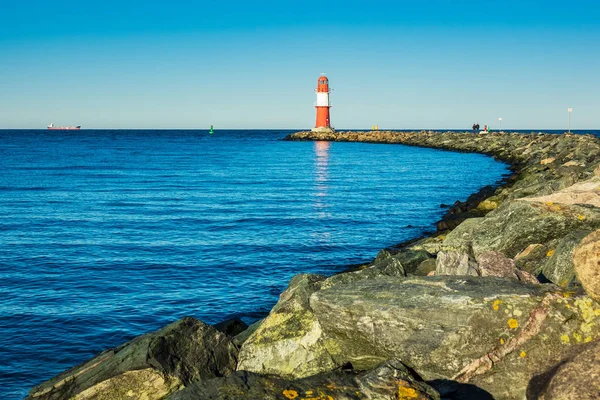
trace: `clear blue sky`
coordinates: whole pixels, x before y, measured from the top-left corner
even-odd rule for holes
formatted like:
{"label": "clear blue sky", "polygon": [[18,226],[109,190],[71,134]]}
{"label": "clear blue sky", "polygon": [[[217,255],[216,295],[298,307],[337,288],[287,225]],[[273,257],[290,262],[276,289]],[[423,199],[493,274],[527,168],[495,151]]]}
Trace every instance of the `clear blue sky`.
{"label": "clear blue sky", "polygon": [[577,1],[482,0],[478,1],[292,1],[192,1],[112,0],[96,1],[0,0],[0,128],[42,128],[49,124],[78,124],[88,128],[207,128],[212,123],[218,128],[311,128],[314,123],[314,88],[320,72],[327,72],[332,88],[332,123],[338,128],[367,128],[376,123],[382,128],[468,128],[475,122],[496,127],[501,116],[505,128],[567,129],[567,106],[573,107],[572,129],[600,129],[600,1]]}

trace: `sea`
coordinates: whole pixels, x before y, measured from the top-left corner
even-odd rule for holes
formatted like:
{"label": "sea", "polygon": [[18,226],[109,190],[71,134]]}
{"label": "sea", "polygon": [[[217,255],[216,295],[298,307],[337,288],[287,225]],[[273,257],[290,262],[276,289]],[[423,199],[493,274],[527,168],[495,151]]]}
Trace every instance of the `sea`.
{"label": "sea", "polygon": [[351,265],[372,261],[379,249],[432,232],[445,210],[440,205],[462,200],[485,185],[496,184],[509,173],[508,166],[487,156],[405,146],[361,143],[290,142],[281,140],[292,131],[278,130],[215,130],[214,135],[205,130],[84,130],[78,131],[0,130],[0,399],[23,399],[31,387],[108,349],[189,315],[211,324],[237,317],[250,324],[266,315],[293,276],[300,273],[336,274]]}

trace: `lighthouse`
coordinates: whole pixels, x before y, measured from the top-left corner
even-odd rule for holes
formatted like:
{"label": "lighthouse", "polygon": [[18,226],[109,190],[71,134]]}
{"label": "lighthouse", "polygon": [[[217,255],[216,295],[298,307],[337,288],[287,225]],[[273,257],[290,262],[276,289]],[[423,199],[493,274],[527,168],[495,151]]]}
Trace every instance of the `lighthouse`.
{"label": "lighthouse", "polygon": [[322,75],[318,78],[317,87],[315,90],[317,96],[316,107],[316,124],[312,131],[317,132],[332,132],[330,117],[330,106],[329,95],[330,91],[328,79],[324,74],[320,74]]}

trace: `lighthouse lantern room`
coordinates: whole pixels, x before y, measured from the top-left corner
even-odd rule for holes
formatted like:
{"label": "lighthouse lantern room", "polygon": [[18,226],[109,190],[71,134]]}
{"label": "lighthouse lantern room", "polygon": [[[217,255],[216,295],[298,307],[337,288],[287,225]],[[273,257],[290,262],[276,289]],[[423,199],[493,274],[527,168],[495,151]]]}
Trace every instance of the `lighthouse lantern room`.
{"label": "lighthouse lantern room", "polygon": [[318,78],[317,87],[315,91],[317,95],[317,99],[315,107],[316,109],[316,124],[312,131],[317,132],[332,132],[330,117],[330,106],[329,95],[330,91],[328,79],[324,74],[320,74],[322,75]]}

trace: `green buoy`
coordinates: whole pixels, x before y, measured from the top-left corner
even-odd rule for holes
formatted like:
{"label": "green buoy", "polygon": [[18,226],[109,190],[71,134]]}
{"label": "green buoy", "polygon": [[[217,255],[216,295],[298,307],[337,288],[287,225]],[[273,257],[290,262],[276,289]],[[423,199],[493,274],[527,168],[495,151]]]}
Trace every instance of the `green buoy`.
{"label": "green buoy", "polygon": [[213,126],[212,124],[210,127],[209,134],[213,134],[214,133]]}

